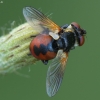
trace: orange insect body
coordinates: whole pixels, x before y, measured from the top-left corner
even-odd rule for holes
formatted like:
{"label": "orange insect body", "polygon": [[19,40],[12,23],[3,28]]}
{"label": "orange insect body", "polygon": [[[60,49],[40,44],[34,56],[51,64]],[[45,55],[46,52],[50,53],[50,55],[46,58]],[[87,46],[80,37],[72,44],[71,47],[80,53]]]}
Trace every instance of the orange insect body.
{"label": "orange insect body", "polygon": [[37,36],[31,41],[30,46],[30,51],[32,55],[38,59],[42,60],[44,64],[47,64],[48,60],[53,59],[53,61],[50,65],[47,72],[46,83],[46,88],[48,96],[52,97],[53,96],[57,93],[62,82],[64,73],[65,72],[65,68],[68,57],[68,55],[69,51],[75,48],[75,46],[82,46],[84,43],[85,39],[84,38],[85,33],[86,35],[86,31],[82,29],[78,23],[74,22],[73,22],[69,25],[65,25],[61,27],[60,27],[57,25],[43,14],[43,13],[34,8],[30,7],[25,7],[23,10],[23,12],[24,16],[27,21],[34,29],[38,31],[39,35]]}
{"label": "orange insect body", "polygon": [[[51,46],[51,41],[53,40],[52,37],[46,34],[39,34],[39,35],[35,37],[32,41],[30,45],[30,50],[32,55],[38,59],[43,60],[48,60],[52,59],[56,56],[57,52],[54,52]],[[51,51],[49,50],[52,49]]]}

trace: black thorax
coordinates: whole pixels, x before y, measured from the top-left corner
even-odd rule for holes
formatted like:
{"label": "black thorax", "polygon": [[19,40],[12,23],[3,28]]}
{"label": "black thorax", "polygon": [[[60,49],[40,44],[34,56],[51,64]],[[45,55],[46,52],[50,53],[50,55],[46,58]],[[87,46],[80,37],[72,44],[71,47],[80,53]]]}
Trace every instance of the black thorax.
{"label": "black thorax", "polygon": [[63,49],[64,52],[69,52],[72,47],[74,46],[75,42],[75,37],[73,32],[65,32],[61,34],[59,39],[58,40],[54,40],[54,42],[52,44],[54,50],[58,50]]}

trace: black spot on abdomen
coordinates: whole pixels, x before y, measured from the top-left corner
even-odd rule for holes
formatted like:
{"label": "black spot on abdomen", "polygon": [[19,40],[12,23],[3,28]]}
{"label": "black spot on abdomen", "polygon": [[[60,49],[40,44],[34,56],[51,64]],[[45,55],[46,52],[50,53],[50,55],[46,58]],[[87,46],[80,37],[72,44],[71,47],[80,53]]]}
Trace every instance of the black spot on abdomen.
{"label": "black spot on abdomen", "polygon": [[47,46],[46,46],[42,44],[41,44],[39,48],[35,45],[33,48],[33,50],[35,54],[36,55],[38,56],[41,52],[44,56],[48,51]]}

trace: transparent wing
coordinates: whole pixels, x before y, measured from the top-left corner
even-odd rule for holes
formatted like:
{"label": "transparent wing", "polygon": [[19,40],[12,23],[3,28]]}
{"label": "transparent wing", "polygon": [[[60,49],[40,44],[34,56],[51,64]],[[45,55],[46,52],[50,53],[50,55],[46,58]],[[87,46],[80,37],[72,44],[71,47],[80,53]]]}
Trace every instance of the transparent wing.
{"label": "transparent wing", "polygon": [[63,77],[66,64],[68,58],[68,54],[64,52],[61,50],[59,50],[57,56],[56,57],[51,64],[48,69],[46,81],[46,85],[47,93],[50,97],[55,95],[59,88],[62,82]]}
{"label": "transparent wing", "polygon": [[48,18],[42,13],[34,8],[30,7],[26,7],[23,9],[23,13],[25,18],[32,27],[36,29],[36,30],[40,32],[48,29],[52,32],[57,33],[61,30],[61,28]]}

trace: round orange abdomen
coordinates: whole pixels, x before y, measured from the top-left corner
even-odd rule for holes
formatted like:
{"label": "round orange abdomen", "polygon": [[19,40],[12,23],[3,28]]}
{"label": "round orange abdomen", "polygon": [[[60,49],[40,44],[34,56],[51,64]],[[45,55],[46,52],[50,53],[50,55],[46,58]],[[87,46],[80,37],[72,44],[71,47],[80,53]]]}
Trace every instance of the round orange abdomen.
{"label": "round orange abdomen", "polygon": [[56,55],[56,51],[55,53],[52,47],[52,39],[53,41],[52,37],[47,34],[40,34],[34,38],[30,44],[30,50],[32,55],[36,58],[42,60],[48,60],[53,59]]}

